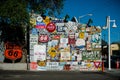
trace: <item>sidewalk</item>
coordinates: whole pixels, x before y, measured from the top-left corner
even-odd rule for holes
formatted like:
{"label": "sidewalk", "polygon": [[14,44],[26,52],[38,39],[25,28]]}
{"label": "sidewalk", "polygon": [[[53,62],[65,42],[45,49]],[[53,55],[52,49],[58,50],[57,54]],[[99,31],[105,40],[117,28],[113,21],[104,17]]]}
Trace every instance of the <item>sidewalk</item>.
{"label": "sidewalk", "polygon": [[113,68],[110,70],[107,68],[105,68],[104,72],[112,76],[116,77],[120,77],[120,69],[117,69]]}

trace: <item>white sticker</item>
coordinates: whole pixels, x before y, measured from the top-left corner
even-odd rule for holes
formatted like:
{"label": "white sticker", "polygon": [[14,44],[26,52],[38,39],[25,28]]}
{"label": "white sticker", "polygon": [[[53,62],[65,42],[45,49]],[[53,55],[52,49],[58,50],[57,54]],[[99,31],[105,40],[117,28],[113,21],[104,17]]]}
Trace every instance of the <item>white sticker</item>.
{"label": "white sticker", "polygon": [[42,22],[43,18],[40,16],[38,16],[37,19],[38,22]]}

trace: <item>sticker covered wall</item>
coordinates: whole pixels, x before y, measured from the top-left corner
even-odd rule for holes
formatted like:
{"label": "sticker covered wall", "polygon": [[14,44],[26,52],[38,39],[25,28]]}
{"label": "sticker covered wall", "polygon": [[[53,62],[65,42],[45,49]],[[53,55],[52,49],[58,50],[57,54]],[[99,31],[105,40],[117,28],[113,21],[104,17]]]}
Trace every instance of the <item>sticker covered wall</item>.
{"label": "sticker covered wall", "polygon": [[[89,27],[85,24],[81,24],[74,22],[71,21],[65,22],[63,20],[59,19],[56,20],[51,18],[51,20],[47,15],[46,18],[42,18],[43,17],[39,16],[37,17],[36,18],[36,24],[32,25],[32,26],[34,29],[35,30],[38,31],[36,35],[35,32],[36,31],[32,32],[33,28],[32,30],[31,28],[30,39],[30,52],[32,59],[30,62],[31,66],[30,67],[31,69],[29,70],[38,70],[42,71],[49,70],[55,70],[62,71],[60,70],[75,71],[73,70],[82,71],[100,71],[102,70],[101,57],[101,29],[100,27],[92,26]],[[37,18],[41,19],[40,20],[38,25],[38,23]],[[49,19],[48,20],[47,23],[45,19]],[[44,24],[44,27],[42,27],[43,25],[41,24]],[[35,19],[34,17],[33,21]],[[36,26],[38,27],[33,27]]]}

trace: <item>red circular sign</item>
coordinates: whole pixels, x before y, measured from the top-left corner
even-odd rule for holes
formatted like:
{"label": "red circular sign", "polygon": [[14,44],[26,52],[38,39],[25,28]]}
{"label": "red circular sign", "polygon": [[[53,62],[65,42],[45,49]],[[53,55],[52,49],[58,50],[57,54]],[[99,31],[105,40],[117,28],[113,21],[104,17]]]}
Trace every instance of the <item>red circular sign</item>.
{"label": "red circular sign", "polygon": [[56,28],[55,24],[51,22],[52,23],[47,24],[46,28],[48,32],[54,32]]}
{"label": "red circular sign", "polygon": [[18,49],[6,49],[4,54],[6,58],[13,60],[14,60],[18,59],[22,57],[22,50]]}

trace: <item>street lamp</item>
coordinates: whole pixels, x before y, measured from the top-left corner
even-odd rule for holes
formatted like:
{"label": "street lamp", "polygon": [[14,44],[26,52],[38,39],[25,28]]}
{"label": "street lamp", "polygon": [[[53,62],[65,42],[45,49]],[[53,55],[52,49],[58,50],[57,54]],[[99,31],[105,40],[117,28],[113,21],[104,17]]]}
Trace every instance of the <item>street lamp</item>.
{"label": "street lamp", "polygon": [[80,18],[84,18],[82,17],[88,16],[92,16],[92,14],[84,14],[86,15],[79,16],[79,20],[78,18],[80,24]]}
{"label": "street lamp", "polygon": [[116,28],[117,27],[115,23],[115,20],[110,20],[110,16],[107,16],[107,23],[105,27],[102,28],[107,29],[108,27],[108,51],[109,55],[108,55],[109,67],[108,65],[109,68],[107,69],[111,70],[111,54],[110,41],[110,22],[113,22],[113,26],[111,27]]}

